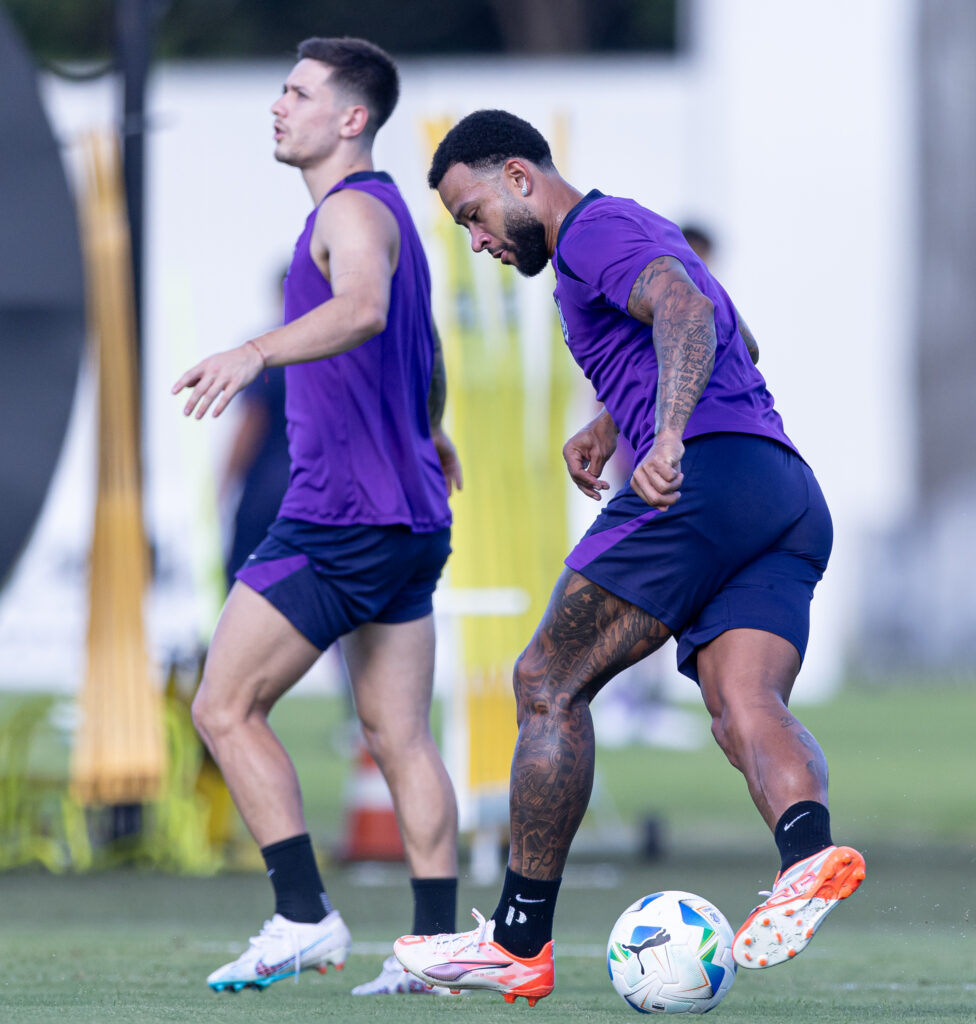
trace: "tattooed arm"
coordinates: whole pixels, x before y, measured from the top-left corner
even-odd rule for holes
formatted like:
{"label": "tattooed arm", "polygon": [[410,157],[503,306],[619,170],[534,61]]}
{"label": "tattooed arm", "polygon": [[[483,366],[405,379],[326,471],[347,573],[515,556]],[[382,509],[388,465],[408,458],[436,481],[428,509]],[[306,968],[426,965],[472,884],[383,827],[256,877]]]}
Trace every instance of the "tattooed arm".
{"label": "tattooed arm", "polygon": [[680,464],[684,451],[681,435],[711,375],[716,347],[713,304],[692,282],[681,263],[673,257],[663,256],[649,263],[637,278],[628,301],[628,312],[636,319],[653,326],[653,337],[658,366],[654,444],[647,456],[634,472],[631,482],[633,488],[649,505],[661,509],[671,506],[680,498],[682,476]]}
{"label": "tattooed arm", "polygon": [[737,323],[738,329],[747,347],[751,359],[754,365],[757,365],[759,360],[759,352],[758,345],[754,336],[739,312],[736,310]]}
{"label": "tattooed arm", "polygon": [[440,430],[443,414],[446,403],[446,370],[441,342],[435,324],[433,328],[434,346],[434,353],[431,377],[427,401],[429,418],[432,430]]}
{"label": "tattooed arm", "polygon": [[434,355],[431,378],[428,395],[428,411],[431,429],[431,436],[436,449],[447,486],[448,494],[452,493],[454,487],[461,491],[463,481],[460,462],[455,446],[442,427],[443,414],[446,403],[446,372],[441,341],[434,325]]}

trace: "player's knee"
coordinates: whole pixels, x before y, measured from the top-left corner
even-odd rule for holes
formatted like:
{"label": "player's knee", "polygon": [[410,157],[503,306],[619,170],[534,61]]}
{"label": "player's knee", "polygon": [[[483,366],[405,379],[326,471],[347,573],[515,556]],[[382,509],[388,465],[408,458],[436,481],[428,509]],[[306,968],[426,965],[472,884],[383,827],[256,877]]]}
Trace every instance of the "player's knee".
{"label": "player's knee", "polygon": [[[536,637],[529,645],[516,661],[513,676],[513,685],[517,711],[517,722],[519,726],[528,715],[553,718],[575,714],[580,706],[587,705],[599,687],[594,685],[592,674],[574,666],[563,671],[554,670],[549,658]],[[532,666],[543,666],[541,670]]]}
{"label": "player's knee", "polygon": [[412,723],[408,721],[399,721],[395,723],[366,724],[361,722],[363,740],[369,754],[380,767],[395,766],[401,759],[415,757],[427,742],[432,739],[427,723]]}
{"label": "player's knee", "polygon": [[389,756],[389,744],[384,730],[361,723],[363,743],[370,757],[382,768]]}
{"label": "player's knee", "polygon": [[540,679],[535,675],[527,671],[527,657],[531,649],[531,644],[516,661],[513,674],[513,687],[516,703],[517,722],[519,726],[527,715],[547,715],[552,711],[552,706],[548,696],[540,684]]}
{"label": "player's knee", "polygon": [[202,687],[195,696],[191,706],[191,718],[197,732],[207,745],[211,745],[212,729],[212,704]]}
{"label": "player's knee", "polygon": [[521,704],[521,699],[526,687],[528,680],[524,667],[524,661],[527,651],[523,651],[516,660],[513,671],[512,682],[514,694],[517,704]]}
{"label": "player's knee", "polygon": [[209,746],[241,724],[242,719],[240,714],[234,706],[214,699],[204,683],[199,689],[191,705],[191,718],[198,733]]}
{"label": "player's knee", "polygon": [[779,696],[773,693],[754,693],[742,699],[732,687],[728,697],[710,706],[712,717],[711,729],[714,737],[732,765],[741,770],[752,749],[762,742],[764,732],[768,733],[771,723],[780,721],[787,710]]}

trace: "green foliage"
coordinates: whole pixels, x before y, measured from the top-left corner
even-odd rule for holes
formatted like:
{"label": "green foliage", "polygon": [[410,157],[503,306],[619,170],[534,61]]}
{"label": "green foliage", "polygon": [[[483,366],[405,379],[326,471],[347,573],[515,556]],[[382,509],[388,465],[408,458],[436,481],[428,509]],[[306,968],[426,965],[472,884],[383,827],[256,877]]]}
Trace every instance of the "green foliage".
{"label": "green foliage", "polygon": [[104,60],[111,55],[114,36],[113,0],[0,0],[28,46],[39,59]]}
{"label": "green foliage", "polygon": [[53,873],[73,866],[84,869],[91,865],[91,852],[83,812],[68,795],[65,778],[36,770],[32,763],[32,753],[49,722],[55,699],[44,694],[7,705],[0,721],[0,870],[38,862]]}
{"label": "green foliage", "polygon": [[59,702],[55,697],[44,695],[24,698],[6,696],[0,703],[0,870],[38,863],[51,872],[96,870],[121,864],[136,864],[177,873],[212,874],[221,866],[221,851],[211,844],[208,831],[210,807],[196,787],[204,754],[185,702],[171,696],[165,701],[165,729],[168,751],[168,770],[161,799],[143,807],[143,828],[135,835],[121,838],[99,837],[108,809],[84,810],[69,794],[66,736],[56,741],[57,730],[51,721]]}
{"label": "green foliage", "polygon": [[[353,5],[340,0],[150,0],[145,0],[156,21],[156,55],[166,57],[195,57],[290,56],[301,39],[314,35],[350,35],[367,37],[397,55],[470,53],[535,52],[540,44],[525,32],[532,22],[521,9],[508,21],[499,16],[507,0],[359,0]],[[112,55],[116,3],[139,1],[133,0],[1,0],[38,59],[62,61],[104,60]],[[575,15],[583,19],[579,35],[588,40],[586,50],[673,50],[677,31],[676,0],[582,0],[563,11],[554,3],[550,9],[563,18]],[[544,8],[550,0],[526,0]]]}

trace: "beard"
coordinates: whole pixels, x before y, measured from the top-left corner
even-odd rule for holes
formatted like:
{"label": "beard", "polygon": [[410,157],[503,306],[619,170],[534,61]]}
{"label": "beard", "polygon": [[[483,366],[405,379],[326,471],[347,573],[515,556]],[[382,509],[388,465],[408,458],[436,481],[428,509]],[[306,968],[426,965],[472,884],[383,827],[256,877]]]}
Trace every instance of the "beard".
{"label": "beard", "polygon": [[505,211],[504,226],[508,241],[506,246],[515,258],[516,269],[525,277],[537,276],[549,262],[550,256],[547,248],[544,225],[519,205]]}

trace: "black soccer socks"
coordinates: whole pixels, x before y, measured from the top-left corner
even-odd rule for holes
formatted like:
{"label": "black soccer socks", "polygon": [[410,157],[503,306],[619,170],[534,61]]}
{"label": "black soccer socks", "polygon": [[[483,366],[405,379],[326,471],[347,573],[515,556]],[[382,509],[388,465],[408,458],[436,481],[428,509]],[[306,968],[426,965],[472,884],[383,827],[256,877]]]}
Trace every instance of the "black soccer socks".
{"label": "black soccer socks", "polygon": [[457,878],[430,878],[418,879],[412,878],[411,883],[414,899],[413,935],[431,935],[443,933],[453,933],[456,928]]}
{"label": "black soccer socks", "polygon": [[802,801],[792,805],[783,814],[775,827],[774,838],[781,856],[781,872],[785,871],[798,861],[819,852],[834,844],[831,837],[829,810],[817,801]]}
{"label": "black soccer socks", "polygon": [[509,952],[519,957],[532,957],[538,954],[551,939],[555,906],[561,879],[549,880],[529,879],[506,868],[505,881],[500,901],[492,917],[495,923],[494,940]]}
{"label": "black soccer socks", "polygon": [[333,909],[323,886],[313,852],[309,835],[305,833],[261,848],[261,852],[266,864],[268,874],[274,889],[276,901],[275,912],[292,921],[300,923],[317,923]]}

